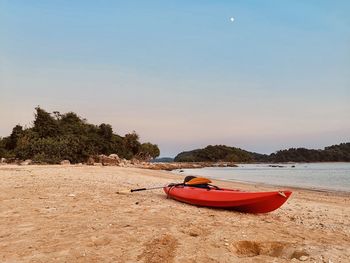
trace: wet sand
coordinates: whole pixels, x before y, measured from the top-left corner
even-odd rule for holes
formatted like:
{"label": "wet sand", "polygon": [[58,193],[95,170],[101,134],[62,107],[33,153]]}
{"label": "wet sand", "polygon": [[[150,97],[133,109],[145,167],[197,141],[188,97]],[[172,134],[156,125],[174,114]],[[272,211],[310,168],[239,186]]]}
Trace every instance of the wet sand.
{"label": "wet sand", "polygon": [[[0,173],[0,262],[300,262],[348,262],[350,255],[350,194],[295,189],[291,198],[279,209],[271,213],[255,215],[223,210],[196,207],[167,199],[162,190],[145,191],[125,194],[123,190],[132,188],[156,186],[181,181],[183,177],[167,172],[133,168],[80,166],[27,166],[1,165]],[[277,187],[227,182],[215,181],[218,186],[256,191],[278,189]]]}

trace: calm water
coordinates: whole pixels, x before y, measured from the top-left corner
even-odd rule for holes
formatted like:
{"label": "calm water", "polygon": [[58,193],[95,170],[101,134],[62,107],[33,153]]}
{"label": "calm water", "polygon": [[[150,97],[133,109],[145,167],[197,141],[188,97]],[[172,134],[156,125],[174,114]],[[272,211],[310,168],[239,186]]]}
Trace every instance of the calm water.
{"label": "calm water", "polygon": [[[269,167],[270,164],[239,164],[239,167],[231,168],[232,167],[216,168],[188,169],[184,169],[181,174],[202,176],[210,178],[231,181],[238,181],[254,183],[263,183],[282,186],[291,186],[314,189],[337,190],[350,192],[350,163],[299,163],[295,164],[277,164],[283,166],[282,168]],[[296,166],[293,169],[292,165]]]}

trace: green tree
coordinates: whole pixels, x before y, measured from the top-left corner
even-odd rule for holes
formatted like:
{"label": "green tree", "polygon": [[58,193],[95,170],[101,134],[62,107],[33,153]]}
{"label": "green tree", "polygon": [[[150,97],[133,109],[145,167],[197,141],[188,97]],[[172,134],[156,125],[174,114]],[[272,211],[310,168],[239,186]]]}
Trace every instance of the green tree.
{"label": "green tree", "polygon": [[139,141],[139,137],[136,133],[135,131],[131,133],[125,135],[124,139],[124,143],[125,157],[128,159],[130,159],[138,153],[139,153],[141,145]]}
{"label": "green tree", "polygon": [[0,158],[5,158],[7,151],[6,147],[5,146],[6,142],[5,144],[5,139],[0,137]]}
{"label": "green tree", "polygon": [[111,140],[112,138],[113,133],[112,126],[108,124],[102,123],[103,124],[99,125],[99,133],[103,138],[107,140]]}
{"label": "green tree", "polygon": [[68,134],[81,135],[85,135],[86,133],[87,126],[81,118],[76,114],[72,112],[68,112],[68,113],[62,115],[58,115],[58,122],[60,133],[61,134]]}
{"label": "green tree", "polygon": [[138,154],[138,156],[139,158],[144,160],[148,160],[148,161],[157,157],[160,155],[160,151],[157,145],[149,142],[141,144],[140,151]]}
{"label": "green tree", "polygon": [[7,141],[6,142],[6,149],[8,150],[12,150],[16,148],[17,142],[23,132],[23,127],[20,125],[16,125],[12,130],[12,132]]}
{"label": "green tree", "polygon": [[59,129],[57,121],[47,112],[39,107],[35,107],[36,110],[34,124],[33,130],[38,134],[40,138],[50,137],[54,137],[58,135]]}

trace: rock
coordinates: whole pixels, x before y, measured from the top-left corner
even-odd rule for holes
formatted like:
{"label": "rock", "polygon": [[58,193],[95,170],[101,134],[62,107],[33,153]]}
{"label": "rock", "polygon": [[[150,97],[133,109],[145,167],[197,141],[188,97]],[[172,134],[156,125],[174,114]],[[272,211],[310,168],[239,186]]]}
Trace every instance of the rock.
{"label": "rock", "polygon": [[0,161],[0,163],[6,163],[6,158],[1,158]]}
{"label": "rock", "polygon": [[299,259],[300,261],[304,261],[308,260],[308,256],[303,255],[303,257],[302,255]]}
{"label": "rock", "polygon": [[71,197],[75,197],[75,194],[69,194],[66,196]]}
{"label": "rock", "polygon": [[[102,164],[102,165],[107,166],[116,166],[118,165],[120,161],[119,157],[117,155],[113,155],[112,157],[104,155],[99,155],[99,159]],[[117,156],[118,158],[116,158]]]}
{"label": "rock", "polygon": [[16,158],[2,158],[3,162],[7,164],[19,164],[22,162]]}
{"label": "rock", "polygon": [[92,165],[97,166],[102,166],[102,163],[95,163]]}
{"label": "rock", "polygon": [[93,157],[90,156],[86,162],[87,165],[94,165],[95,162]]}
{"label": "rock", "polygon": [[121,159],[118,165],[121,167],[129,167],[133,166],[130,160],[122,159]]}
{"label": "rock", "polygon": [[293,252],[291,256],[291,259],[295,258],[299,260],[300,261],[305,261],[309,259],[309,255],[306,251],[302,250],[297,250]]}
{"label": "rock", "polygon": [[118,155],[116,154],[111,154],[107,157],[118,160],[119,162],[120,160],[120,159]]}
{"label": "rock", "polygon": [[132,165],[137,165],[141,164],[140,160],[134,158],[130,161]]}
{"label": "rock", "polygon": [[20,163],[20,165],[28,165],[32,164],[32,160],[28,159]]}
{"label": "rock", "polygon": [[59,163],[62,165],[70,165],[70,161],[68,160],[63,160]]}

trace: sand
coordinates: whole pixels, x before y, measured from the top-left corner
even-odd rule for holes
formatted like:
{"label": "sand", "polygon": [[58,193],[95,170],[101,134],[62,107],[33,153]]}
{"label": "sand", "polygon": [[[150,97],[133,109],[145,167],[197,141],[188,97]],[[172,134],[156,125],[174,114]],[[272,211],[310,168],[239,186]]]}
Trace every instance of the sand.
{"label": "sand", "polygon": [[[229,211],[195,207],[166,198],[165,194],[160,190],[123,194],[123,189],[147,186],[152,186],[181,181],[181,176],[167,172],[132,168],[80,166],[23,166],[1,165],[0,173],[0,262],[193,262],[349,262],[350,254],[350,194],[345,194],[294,189],[294,193],[285,205],[272,213],[256,215]],[[276,187],[260,186],[216,181],[216,185],[249,190],[277,189]]]}

